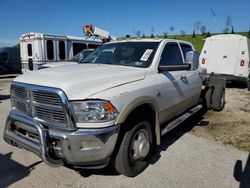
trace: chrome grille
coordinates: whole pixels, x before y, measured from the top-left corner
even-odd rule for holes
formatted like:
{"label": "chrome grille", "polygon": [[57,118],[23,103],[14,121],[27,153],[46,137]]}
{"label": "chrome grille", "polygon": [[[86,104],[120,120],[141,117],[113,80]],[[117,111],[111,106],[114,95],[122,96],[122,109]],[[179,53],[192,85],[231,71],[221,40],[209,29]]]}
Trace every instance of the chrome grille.
{"label": "chrome grille", "polygon": [[59,105],[63,104],[61,102],[60,96],[59,98],[58,94],[45,92],[39,91],[34,91],[33,94],[33,100],[36,102],[40,103],[44,103],[54,105]]}
{"label": "chrome grille", "polygon": [[53,110],[41,107],[35,107],[35,116],[41,119],[45,120],[49,122],[52,120],[57,122],[60,123],[65,123],[66,121],[65,115],[63,111],[61,110]]}
{"label": "chrome grille", "polygon": [[14,83],[11,87],[11,93],[12,107],[25,114],[31,117],[34,117],[38,121],[47,126],[63,128],[70,129],[74,127],[73,124],[72,119],[66,108],[67,104],[66,106],[65,98],[60,90],[57,89],[44,87],[18,83]]}
{"label": "chrome grille", "polygon": [[14,87],[13,90],[13,94],[17,97],[19,97],[25,99],[27,98],[27,90],[26,92],[25,88],[19,87]]}
{"label": "chrome grille", "polygon": [[16,100],[14,100],[14,106],[22,112],[26,113],[26,104],[23,102]]}

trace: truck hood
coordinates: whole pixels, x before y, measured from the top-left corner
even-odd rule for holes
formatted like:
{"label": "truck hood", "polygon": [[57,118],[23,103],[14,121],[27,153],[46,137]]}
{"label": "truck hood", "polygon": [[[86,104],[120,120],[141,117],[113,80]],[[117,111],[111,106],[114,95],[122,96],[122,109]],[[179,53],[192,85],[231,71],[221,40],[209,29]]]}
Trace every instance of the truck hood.
{"label": "truck hood", "polygon": [[102,91],[122,85],[144,79],[146,71],[145,69],[141,68],[130,67],[113,65],[95,64],[77,64],[75,65],[58,67],[45,69],[37,71],[27,73],[23,75],[17,77],[14,81],[18,82],[31,84],[50,87],[62,89],[70,100],[78,100],[87,98],[92,96]]}

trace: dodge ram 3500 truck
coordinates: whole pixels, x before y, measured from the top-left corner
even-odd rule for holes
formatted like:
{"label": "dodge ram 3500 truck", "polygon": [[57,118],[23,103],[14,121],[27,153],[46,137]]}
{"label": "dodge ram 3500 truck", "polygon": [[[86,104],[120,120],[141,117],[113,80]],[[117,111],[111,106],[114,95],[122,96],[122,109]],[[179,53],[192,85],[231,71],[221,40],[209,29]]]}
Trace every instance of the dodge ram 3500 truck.
{"label": "dodge ram 3500 truck", "polygon": [[[198,56],[191,43],[175,40],[145,39],[141,40],[120,41],[107,43],[99,47],[79,64],[42,70],[17,77],[11,84],[11,103],[12,107],[6,122],[4,134],[5,141],[12,145],[26,149],[38,155],[46,163],[51,166],[59,166],[65,164],[83,168],[102,168],[111,162],[119,173],[132,177],[138,175],[147,167],[153,146],[161,144],[161,137],[204,106],[218,110],[222,110],[225,103],[225,89],[224,82],[220,80],[212,81],[204,78],[202,69],[198,65]],[[206,99],[201,102],[201,98]]]}

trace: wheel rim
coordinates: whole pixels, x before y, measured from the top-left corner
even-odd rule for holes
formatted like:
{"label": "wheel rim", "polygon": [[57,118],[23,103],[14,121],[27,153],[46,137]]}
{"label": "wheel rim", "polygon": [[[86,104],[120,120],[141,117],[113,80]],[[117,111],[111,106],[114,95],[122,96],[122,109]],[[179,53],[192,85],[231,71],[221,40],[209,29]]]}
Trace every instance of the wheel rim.
{"label": "wheel rim", "polygon": [[130,157],[131,161],[133,164],[139,161],[142,161],[149,153],[150,149],[150,145],[148,133],[145,129],[139,129],[135,134],[132,140],[130,148]]}

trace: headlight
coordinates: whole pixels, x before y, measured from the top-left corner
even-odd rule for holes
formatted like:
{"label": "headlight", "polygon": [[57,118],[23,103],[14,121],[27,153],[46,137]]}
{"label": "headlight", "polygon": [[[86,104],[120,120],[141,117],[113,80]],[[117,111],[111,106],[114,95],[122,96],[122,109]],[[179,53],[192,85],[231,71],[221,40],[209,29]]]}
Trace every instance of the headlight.
{"label": "headlight", "polygon": [[71,102],[75,115],[77,123],[78,122],[96,122],[94,123],[100,122],[104,122],[113,120],[117,117],[118,113],[114,106],[108,101],[96,100],[90,100],[86,101],[73,101]]}

